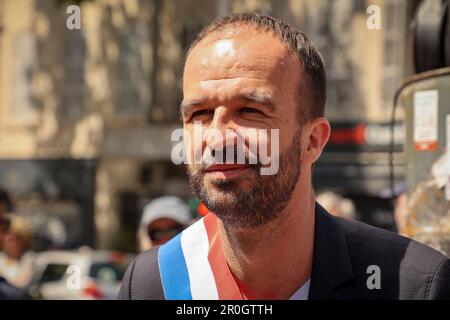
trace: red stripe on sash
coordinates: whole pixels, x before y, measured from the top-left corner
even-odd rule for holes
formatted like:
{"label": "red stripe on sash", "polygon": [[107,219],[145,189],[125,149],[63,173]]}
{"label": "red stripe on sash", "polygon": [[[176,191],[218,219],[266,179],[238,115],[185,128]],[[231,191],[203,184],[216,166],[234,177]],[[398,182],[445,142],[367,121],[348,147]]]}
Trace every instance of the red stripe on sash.
{"label": "red stripe on sash", "polygon": [[224,255],[218,227],[218,220],[216,216],[210,213],[203,218],[209,241],[209,249],[208,258],[215,280],[218,293],[219,299],[224,300],[242,300],[243,298],[225,259]]}

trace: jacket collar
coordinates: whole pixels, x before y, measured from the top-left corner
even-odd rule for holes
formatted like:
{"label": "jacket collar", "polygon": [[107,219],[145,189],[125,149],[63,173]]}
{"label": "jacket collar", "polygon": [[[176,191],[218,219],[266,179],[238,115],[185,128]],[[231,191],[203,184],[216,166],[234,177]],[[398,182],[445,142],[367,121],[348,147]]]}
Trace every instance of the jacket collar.
{"label": "jacket collar", "polygon": [[309,295],[309,299],[337,299],[338,295],[337,288],[352,279],[354,276],[349,249],[347,245],[347,241],[346,236],[337,218],[333,217],[322,207],[316,201],[315,214],[314,248],[311,281],[311,285]]}

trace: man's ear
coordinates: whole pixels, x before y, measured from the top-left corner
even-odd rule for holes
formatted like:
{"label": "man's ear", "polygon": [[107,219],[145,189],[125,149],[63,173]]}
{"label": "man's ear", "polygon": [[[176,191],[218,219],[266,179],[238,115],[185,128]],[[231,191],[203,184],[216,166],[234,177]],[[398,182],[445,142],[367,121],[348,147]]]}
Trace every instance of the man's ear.
{"label": "man's ear", "polygon": [[305,127],[305,131],[306,137],[305,136],[306,143],[302,153],[303,153],[303,161],[309,163],[313,163],[317,161],[321,154],[323,149],[328,141],[330,136],[331,128],[329,123],[327,119],[322,117],[311,120]]}

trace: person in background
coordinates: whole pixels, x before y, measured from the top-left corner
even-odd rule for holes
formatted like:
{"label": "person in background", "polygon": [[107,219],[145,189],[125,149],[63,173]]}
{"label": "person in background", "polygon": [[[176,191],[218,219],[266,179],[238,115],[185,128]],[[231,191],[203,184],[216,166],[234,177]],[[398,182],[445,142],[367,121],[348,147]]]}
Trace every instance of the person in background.
{"label": "person in background", "polygon": [[[0,300],[18,300],[27,299],[28,297],[26,292],[17,288],[9,283],[5,278],[1,276],[1,268],[0,271]],[[3,241],[7,233],[10,226],[10,220],[6,217],[0,214],[0,259],[1,257],[1,252],[3,245]],[[0,197],[2,196],[1,189],[0,191]],[[0,200],[0,207],[3,204]]]}
{"label": "person in background", "polygon": [[318,195],[316,200],[320,204],[330,213],[335,216],[352,220],[355,220],[357,217],[354,205],[352,200],[343,197],[337,194],[330,191],[326,191]]}
{"label": "person in background", "polygon": [[0,219],[2,219],[7,213],[11,211],[13,206],[8,193],[6,190],[0,187]]}
{"label": "person in background", "polygon": [[394,218],[398,234],[405,236],[409,236],[406,233],[406,229],[408,221],[408,216],[407,197],[405,193],[400,193],[394,200]]}
{"label": "person in background", "polygon": [[15,215],[10,215],[6,218],[10,219],[9,226],[5,233],[2,245],[3,252],[0,255],[0,276],[4,278],[9,284],[21,289],[26,290],[32,278],[33,270],[34,254],[28,251],[30,247],[32,236],[30,228],[22,217]]}
{"label": "person in background", "polygon": [[8,192],[4,189],[0,187],[0,253],[2,250],[2,245],[5,235],[10,223],[8,217],[7,219],[5,215],[12,210],[12,203],[9,196]]}
{"label": "person in background", "polygon": [[147,205],[144,208],[138,232],[138,239],[140,250],[143,251],[165,243],[186,228],[190,224],[192,219],[188,205],[180,198],[173,196],[164,196],[155,199]]}
{"label": "person in background", "polygon": [[2,251],[3,243],[5,236],[9,228],[10,224],[10,223],[9,219],[3,216],[0,216],[0,252]]}
{"label": "person in background", "polygon": [[406,230],[408,222],[408,202],[406,192],[406,185],[405,181],[400,181],[392,187],[390,186],[387,188],[382,190],[379,195],[383,199],[391,199],[393,202],[393,216],[397,233],[403,236],[408,237]]}

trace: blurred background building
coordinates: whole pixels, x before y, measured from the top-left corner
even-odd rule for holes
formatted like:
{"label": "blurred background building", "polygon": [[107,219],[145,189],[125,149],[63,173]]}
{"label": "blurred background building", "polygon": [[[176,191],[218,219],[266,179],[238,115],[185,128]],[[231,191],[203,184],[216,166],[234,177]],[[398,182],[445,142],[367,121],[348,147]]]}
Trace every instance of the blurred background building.
{"label": "blurred background building", "polygon": [[[315,43],[324,56],[327,65],[328,83],[327,115],[333,126],[333,135],[324,155],[315,169],[315,184],[318,190],[328,188],[353,200],[360,219],[393,230],[391,198],[379,196],[389,186],[388,171],[389,120],[395,91],[412,71],[408,31],[418,1],[400,0],[215,0],[126,0],[57,1],[53,0],[0,0],[0,186],[9,191],[15,203],[15,210],[29,221],[36,234],[69,247],[87,245],[103,249],[135,250],[135,236],[142,209],[152,199],[161,195],[176,195],[188,200],[191,196],[184,167],[172,164],[170,136],[173,129],[181,126],[178,109],[182,96],[180,85],[185,50],[196,32],[218,16],[247,11],[255,11],[279,17],[304,31]],[[68,30],[66,7],[75,3],[81,7],[81,29]],[[377,5],[381,11],[381,30],[367,28],[367,7]],[[395,158],[398,174],[401,179],[403,164],[400,156]],[[401,142],[401,129],[397,141]]]}

